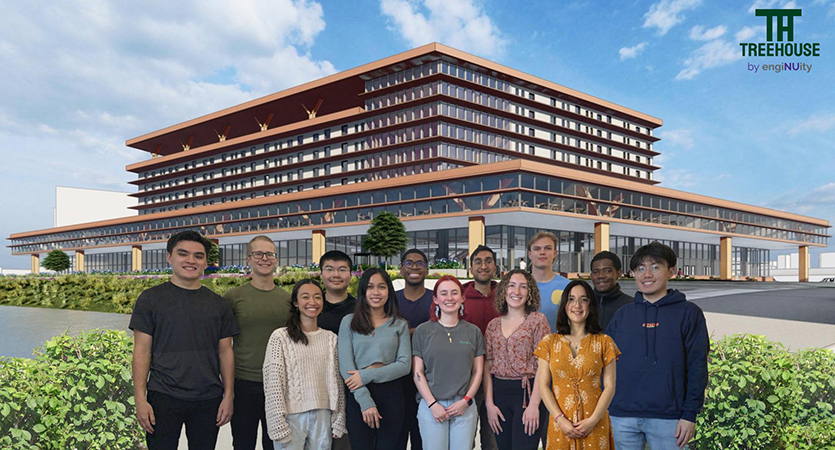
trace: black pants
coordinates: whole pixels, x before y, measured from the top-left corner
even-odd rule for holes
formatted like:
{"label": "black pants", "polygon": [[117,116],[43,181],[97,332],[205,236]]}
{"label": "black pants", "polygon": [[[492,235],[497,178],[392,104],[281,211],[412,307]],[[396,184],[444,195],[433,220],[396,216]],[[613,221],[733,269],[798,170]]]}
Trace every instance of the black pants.
{"label": "black pants", "polygon": [[[525,393],[520,380],[503,380],[492,376],[493,384],[493,403],[498,407],[505,419],[501,424],[503,431],[495,436],[498,450],[536,450],[539,445],[539,441],[542,430],[541,425],[532,436],[525,433],[522,417],[524,410],[522,406],[525,401]],[[544,408],[540,408],[540,417],[545,413]]]}
{"label": "black pants", "polygon": [[231,420],[231,428],[234,450],[255,450],[257,439],[258,425],[261,424],[262,450],[273,450],[274,446],[268,435],[265,408],[265,399],[263,383],[256,382],[239,379],[235,379],[234,413]]}
{"label": "black pants", "polygon": [[354,398],[353,394],[347,392],[346,399],[346,419],[350,442],[352,449],[371,450],[392,450],[397,444],[403,422],[404,414],[402,383],[400,379],[384,383],[370,383],[366,386],[369,390],[381,417],[379,430],[370,427],[363,421],[362,412],[359,405]]}
{"label": "black pants", "polygon": [[404,418],[396,450],[406,450],[408,442],[411,441],[411,449],[419,450],[423,448],[417,417],[418,402],[417,401],[417,389],[412,374],[410,374],[401,378],[403,389]]}
{"label": "black pants", "polygon": [[214,450],[215,448],[219,429],[216,425],[217,414],[222,398],[194,401],[183,400],[154,391],[147,391],[147,400],[153,409],[156,423],[153,434],[146,432],[146,442],[149,450],[177,450],[183,425],[185,424],[189,450]]}

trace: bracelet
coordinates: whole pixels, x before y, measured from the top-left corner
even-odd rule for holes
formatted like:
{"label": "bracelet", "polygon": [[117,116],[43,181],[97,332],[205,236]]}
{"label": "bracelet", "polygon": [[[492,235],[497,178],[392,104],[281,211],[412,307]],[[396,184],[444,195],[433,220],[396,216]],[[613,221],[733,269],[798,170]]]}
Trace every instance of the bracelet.
{"label": "bracelet", "polygon": [[428,405],[428,409],[432,409],[430,408],[435,405],[437,402],[438,404],[438,400],[435,400],[435,401]]}
{"label": "bracelet", "polygon": [[554,422],[557,422],[559,418],[564,417],[564,414],[562,413],[560,414],[554,418]]}
{"label": "bracelet", "polygon": [[464,394],[463,399],[469,403],[472,399],[469,397],[465,395]]}

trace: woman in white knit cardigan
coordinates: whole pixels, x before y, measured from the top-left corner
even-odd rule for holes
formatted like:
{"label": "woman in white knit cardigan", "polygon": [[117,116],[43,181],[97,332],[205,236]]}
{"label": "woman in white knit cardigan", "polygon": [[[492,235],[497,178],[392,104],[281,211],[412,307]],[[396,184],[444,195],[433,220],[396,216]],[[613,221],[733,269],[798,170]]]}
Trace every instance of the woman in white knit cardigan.
{"label": "woman in white knit cardigan", "polygon": [[332,438],[339,438],[346,432],[343,382],[338,370],[337,337],[333,332],[318,328],[317,319],[323,308],[323,294],[318,282],[305,278],[294,285],[291,295],[291,315],[286,327],[275,330],[269,340],[263,367],[265,398],[268,432],[276,450],[330,450]]}

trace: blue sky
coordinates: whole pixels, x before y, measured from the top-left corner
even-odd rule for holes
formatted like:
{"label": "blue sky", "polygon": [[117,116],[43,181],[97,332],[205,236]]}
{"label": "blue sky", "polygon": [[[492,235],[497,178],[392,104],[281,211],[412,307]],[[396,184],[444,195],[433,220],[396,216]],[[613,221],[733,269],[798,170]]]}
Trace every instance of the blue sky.
{"label": "blue sky", "polygon": [[[148,154],[125,147],[126,139],[434,41],[440,42],[663,119],[655,162],[664,168],[655,173],[662,186],[805,214],[835,222],[835,89],[835,0],[730,2],[690,0],[591,2],[464,0],[388,0],[324,1],[214,0],[129,2],[73,0],[58,2],[10,2],[0,20],[0,150],[5,160],[0,166],[0,233],[4,241],[11,233],[51,227],[55,185],[129,191],[126,165],[147,158]],[[765,41],[765,19],[753,15],[756,8],[801,8],[803,16],[795,19],[795,42],[820,42],[820,58],[742,58],[738,43]],[[810,73],[752,73],[747,64],[803,62],[813,65]],[[0,253],[0,268],[28,268],[28,258],[11,256],[7,248]]]}

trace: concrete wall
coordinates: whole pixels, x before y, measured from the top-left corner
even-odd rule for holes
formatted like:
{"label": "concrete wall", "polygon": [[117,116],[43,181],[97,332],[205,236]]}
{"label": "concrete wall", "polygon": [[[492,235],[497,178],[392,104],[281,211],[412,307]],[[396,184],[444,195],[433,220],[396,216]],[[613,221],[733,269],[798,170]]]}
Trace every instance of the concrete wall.
{"label": "concrete wall", "polygon": [[54,211],[54,227],[132,216],[139,213],[135,210],[127,209],[131,206],[137,205],[137,198],[129,197],[127,192],[110,191],[56,186],[56,205]]}

